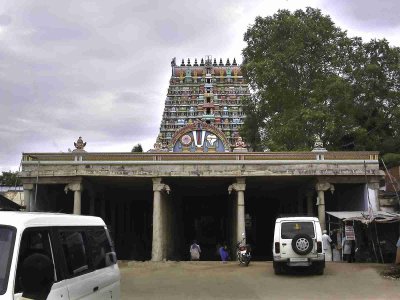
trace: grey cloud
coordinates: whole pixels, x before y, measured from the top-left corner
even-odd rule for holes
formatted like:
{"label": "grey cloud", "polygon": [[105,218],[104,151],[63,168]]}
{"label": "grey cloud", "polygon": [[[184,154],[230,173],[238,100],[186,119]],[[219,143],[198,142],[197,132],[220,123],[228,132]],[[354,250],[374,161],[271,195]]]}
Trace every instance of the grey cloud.
{"label": "grey cloud", "polygon": [[88,38],[90,34],[89,30],[82,26],[79,26],[79,22],[72,22],[55,14],[51,11],[47,10],[45,6],[37,6],[39,7],[34,7],[27,13],[23,15],[23,24],[33,30],[32,40],[36,42],[40,42],[64,40],[76,40]]}
{"label": "grey cloud", "polygon": [[0,26],[7,26],[11,24],[12,20],[12,18],[10,16],[6,15],[2,14],[4,15],[0,15]]}
{"label": "grey cloud", "polygon": [[349,19],[357,26],[367,26],[372,28],[398,26],[400,25],[400,20],[399,16],[400,10],[400,1],[396,0],[340,0],[331,1],[329,0],[321,1],[328,10],[335,11],[340,15]]}
{"label": "grey cloud", "polygon": [[[172,57],[195,60],[210,54],[218,59],[236,56],[239,63],[241,49],[236,49],[246,29],[241,27],[253,22],[259,11],[252,11],[253,7],[265,2],[260,0],[249,3],[243,0],[233,2],[208,0],[200,1],[174,0],[170,1],[126,0],[73,1],[19,0],[10,2],[9,9],[1,12],[0,19],[0,170],[7,170],[11,166],[18,167],[22,152],[51,152],[66,151],[80,135],[88,142],[88,151],[97,151],[107,145],[115,151],[131,151],[122,147],[149,139],[155,141],[160,123],[171,71],[170,62]],[[343,1],[339,1],[340,6],[334,9],[344,11],[354,20],[365,19],[365,14],[354,14]],[[384,12],[391,20],[392,13]]]}
{"label": "grey cloud", "polygon": [[[21,22],[14,25],[14,38],[17,42],[12,49],[4,44],[0,47],[0,57],[4,58],[0,63],[0,95],[4,108],[0,112],[2,121],[0,138],[2,145],[0,152],[1,169],[8,169],[9,164],[16,166],[22,151],[66,151],[76,137],[81,135],[87,138],[89,145],[111,143],[118,149],[118,143],[129,141],[133,144],[152,135],[155,139],[160,121],[166,88],[157,91],[157,85],[168,81],[170,55],[160,60],[160,45],[166,45],[170,42],[159,38],[159,28],[164,25],[147,20],[146,11],[152,10],[147,1],[137,4],[125,3],[121,6],[91,8],[100,12],[96,15],[79,11],[80,6],[65,7],[65,3],[58,7],[53,4],[46,3],[46,7],[26,2],[22,10],[15,12]],[[106,109],[95,103],[102,94],[111,95],[113,104]],[[166,78],[160,79],[160,71],[165,67]],[[158,19],[155,14],[148,18],[154,21]],[[168,34],[168,30],[161,34],[163,38]],[[159,109],[148,109],[154,106]]]}

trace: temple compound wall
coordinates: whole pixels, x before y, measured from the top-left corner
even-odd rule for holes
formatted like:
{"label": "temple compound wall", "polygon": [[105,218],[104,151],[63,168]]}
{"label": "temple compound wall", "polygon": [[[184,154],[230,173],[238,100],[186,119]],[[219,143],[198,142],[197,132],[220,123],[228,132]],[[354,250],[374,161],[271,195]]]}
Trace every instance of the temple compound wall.
{"label": "temple compound wall", "polygon": [[325,152],[203,153],[164,153],[160,152],[146,153],[99,153],[75,152],[69,153],[24,153],[21,176],[28,211],[48,211],[101,216],[104,220],[114,238],[119,259],[146,260],[188,260],[188,249],[192,240],[196,238],[203,248],[202,259],[215,260],[215,246],[226,241],[233,248],[243,232],[254,247],[255,259],[270,259],[274,221],[277,216],[283,214],[298,214],[319,216],[322,227],[326,226],[325,211],[366,210],[371,206],[375,211],[380,209],[377,194],[383,174],[379,169],[378,152]]}

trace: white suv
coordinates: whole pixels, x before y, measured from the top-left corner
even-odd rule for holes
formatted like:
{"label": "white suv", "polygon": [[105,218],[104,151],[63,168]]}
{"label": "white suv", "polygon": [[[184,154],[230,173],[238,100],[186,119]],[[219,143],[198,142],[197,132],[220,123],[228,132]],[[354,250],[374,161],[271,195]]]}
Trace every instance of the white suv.
{"label": "white suv", "polygon": [[312,267],[316,274],[321,275],[323,274],[325,265],[325,256],[322,245],[322,232],[318,218],[312,217],[286,217],[277,219],[275,225],[273,249],[273,265],[275,274],[280,274],[284,272],[287,267]]}
{"label": "white suv", "polygon": [[20,299],[22,297],[30,299],[64,299],[120,299],[120,274],[113,245],[106,226],[102,219],[97,217],[47,213],[0,212],[0,300]]}

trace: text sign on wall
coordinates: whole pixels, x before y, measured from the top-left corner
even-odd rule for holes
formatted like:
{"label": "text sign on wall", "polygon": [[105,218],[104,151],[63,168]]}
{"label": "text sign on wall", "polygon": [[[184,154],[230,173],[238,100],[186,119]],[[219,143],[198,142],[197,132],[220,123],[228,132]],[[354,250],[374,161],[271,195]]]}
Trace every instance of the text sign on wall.
{"label": "text sign on wall", "polygon": [[355,240],[355,235],[354,228],[355,227],[351,226],[346,225],[345,228],[345,235],[347,240]]}

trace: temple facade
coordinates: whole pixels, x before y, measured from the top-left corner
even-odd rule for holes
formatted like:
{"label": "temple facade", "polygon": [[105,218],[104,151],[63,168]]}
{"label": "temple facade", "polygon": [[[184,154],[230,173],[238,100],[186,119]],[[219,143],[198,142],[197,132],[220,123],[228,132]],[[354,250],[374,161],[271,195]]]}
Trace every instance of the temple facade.
{"label": "temple facade", "polygon": [[181,64],[177,66],[175,57],[171,63],[172,72],[159,133],[156,144],[154,148],[172,152],[229,152],[233,150],[240,136],[239,129],[243,125],[245,116],[242,107],[243,98],[250,96],[248,86],[244,80],[241,70],[235,59],[230,63],[229,57],[224,64],[221,58],[217,64],[217,59],[210,56],[200,59],[200,64],[195,58],[193,66],[188,58],[186,65],[183,59]]}
{"label": "temple facade", "polygon": [[245,117],[242,108],[242,99],[250,94],[236,60],[223,62],[208,56],[204,60],[177,64],[174,58],[171,63],[172,73],[159,134],[153,149],[147,153],[93,153],[80,136],[74,144],[75,150],[64,153],[23,153],[20,176],[23,186],[26,211],[47,211],[100,216],[105,222],[114,240],[118,258],[122,260],[189,260],[188,250],[193,238],[202,246],[202,260],[219,260],[215,255],[216,244],[226,242],[234,254],[237,241],[241,240],[244,232],[247,241],[254,246],[252,254],[255,260],[272,260],[271,246],[273,241],[275,219],[282,214],[295,214],[318,216],[323,229],[329,229],[329,222],[326,218],[328,212],[345,211],[380,211],[381,206],[378,196],[380,182],[383,178],[383,172],[379,169],[378,152],[335,152],[326,150],[320,140],[316,142],[313,149],[303,152],[249,152],[239,133]]}

